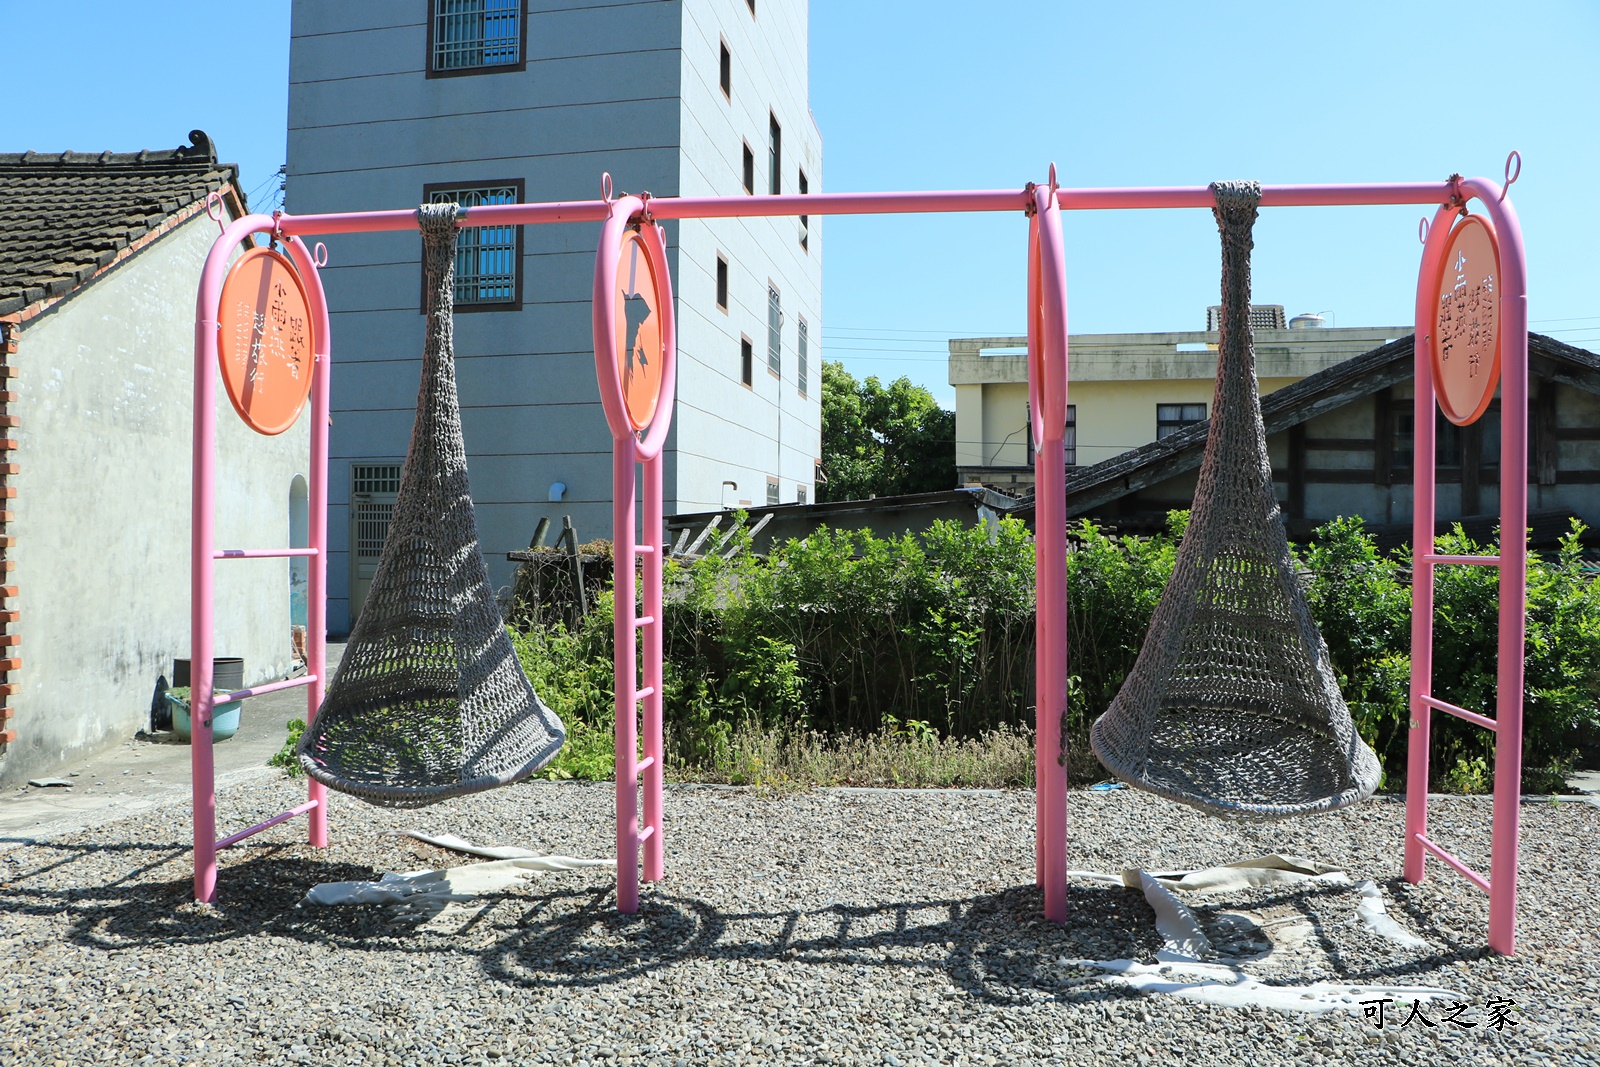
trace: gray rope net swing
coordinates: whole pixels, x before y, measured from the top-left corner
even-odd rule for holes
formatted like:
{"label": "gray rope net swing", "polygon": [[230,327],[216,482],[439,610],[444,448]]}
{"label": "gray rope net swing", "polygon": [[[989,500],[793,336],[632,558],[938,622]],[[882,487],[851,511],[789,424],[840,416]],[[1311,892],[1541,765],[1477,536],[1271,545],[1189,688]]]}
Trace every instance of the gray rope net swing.
{"label": "gray rope net swing", "polygon": [[1106,768],[1128,784],[1227,818],[1270,819],[1337,809],[1369,797],[1380,782],[1380,763],[1355,729],[1296,576],[1272,483],[1249,324],[1250,259],[1260,186],[1253,182],[1224,182],[1211,185],[1222,242],[1222,311],[1219,362],[1210,427],[1187,532],[1133,670],[1090,734],[1093,751]]}
{"label": "gray rope net swing", "polygon": [[416,419],[389,530],[371,588],[321,708],[299,742],[297,755],[310,776],[331,788],[386,807],[415,807],[511,783],[532,773],[552,759],[566,738],[563,724],[533,691],[508,640],[481,553],[471,500],[456,384],[452,334],[456,204],[436,204],[419,207],[429,305]]}

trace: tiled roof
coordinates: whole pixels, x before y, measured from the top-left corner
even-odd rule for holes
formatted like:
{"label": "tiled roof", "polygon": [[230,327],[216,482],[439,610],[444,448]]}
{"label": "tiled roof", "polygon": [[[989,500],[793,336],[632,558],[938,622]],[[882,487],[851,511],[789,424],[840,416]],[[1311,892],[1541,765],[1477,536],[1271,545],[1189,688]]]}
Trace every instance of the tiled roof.
{"label": "tiled roof", "polygon": [[119,252],[186,207],[237,180],[237,165],[217,163],[214,146],[204,131],[192,131],[189,145],[172,150],[129,153],[0,153],[0,315],[15,313],[43,299],[63,296],[113,261]]}

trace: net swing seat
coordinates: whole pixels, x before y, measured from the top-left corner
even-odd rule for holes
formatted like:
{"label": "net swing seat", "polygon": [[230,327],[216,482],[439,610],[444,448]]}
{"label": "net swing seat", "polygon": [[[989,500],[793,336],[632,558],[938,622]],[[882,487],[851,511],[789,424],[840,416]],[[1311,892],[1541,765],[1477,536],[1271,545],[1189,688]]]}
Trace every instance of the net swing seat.
{"label": "net swing seat", "polygon": [[481,553],[470,494],[455,375],[452,328],[457,205],[436,203],[418,208],[429,307],[416,418],[387,537],[372,584],[324,702],[298,743],[298,758],[313,780],[376,805],[412,808],[518,781],[550,762],[565,740],[565,728],[556,714],[541,701],[523,671],[507,635]]}
{"label": "net swing seat", "polygon": [[1376,790],[1382,772],[1376,756],[1358,735],[1296,575],[1273,486],[1261,410],[1249,316],[1252,233],[1261,191],[1257,182],[1225,182],[1212,185],[1223,255],[1219,360],[1211,420],[1188,527],[1137,660],[1114,701],[1091,729],[1091,747],[1102,764],[1125,783],[1222,817],[1262,820],[1335,810],[1366,798]]}

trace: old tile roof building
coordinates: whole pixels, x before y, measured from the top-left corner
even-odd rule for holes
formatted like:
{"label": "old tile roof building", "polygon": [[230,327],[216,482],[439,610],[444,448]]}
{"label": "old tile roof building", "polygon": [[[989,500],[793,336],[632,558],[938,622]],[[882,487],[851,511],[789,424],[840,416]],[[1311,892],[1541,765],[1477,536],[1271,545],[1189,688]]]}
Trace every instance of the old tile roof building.
{"label": "old tile roof building", "polygon": [[227,190],[239,209],[243,203],[232,189],[237,183],[237,167],[218,163],[210,138],[202,131],[191,131],[191,144],[171,150],[130,153],[41,152],[0,153],[0,316],[13,316],[61,297],[190,216],[211,192]]}
{"label": "old tile roof building", "polygon": [[[201,265],[219,230],[207,213],[208,197],[220,194],[211,210],[225,220],[246,213],[236,166],[219,162],[210,138],[196,130],[181,148],[132,152],[0,152],[0,573],[0,785],[22,781],[126,740],[147,724],[159,679],[170,678],[174,659],[188,656],[190,487],[194,378],[194,306]],[[246,546],[281,544],[310,457],[305,419],[279,438],[263,439],[245,428],[220,396],[218,534]],[[230,605],[219,628],[219,655],[244,658],[247,682],[283,676],[291,662],[290,580],[283,560],[218,574],[218,603]]]}

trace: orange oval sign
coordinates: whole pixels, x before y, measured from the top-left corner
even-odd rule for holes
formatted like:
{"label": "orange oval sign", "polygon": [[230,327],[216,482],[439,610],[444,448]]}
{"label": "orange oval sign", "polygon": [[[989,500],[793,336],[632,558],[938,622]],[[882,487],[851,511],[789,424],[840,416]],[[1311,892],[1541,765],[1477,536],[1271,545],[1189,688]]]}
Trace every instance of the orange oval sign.
{"label": "orange oval sign", "polygon": [[1499,268],[1497,242],[1491,228],[1477,216],[1465,216],[1455,228],[1441,262],[1434,316],[1431,350],[1435,392],[1442,412],[1454,424],[1464,426],[1476,421],[1489,406],[1499,382],[1501,363],[1499,328]]}
{"label": "orange oval sign", "polygon": [[247,250],[231,267],[222,288],[219,312],[219,361],[225,389],[236,411],[251,428],[264,435],[277,435],[292,427],[309,394],[314,363],[312,327],[305,290],[289,258],[272,248],[260,246]]}
{"label": "orange oval sign", "polygon": [[641,430],[649,425],[655,413],[661,389],[664,357],[659,311],[661,302],[659,286],[644,243],[638,231],[629,230],[622,241],[617,269],[615,315],[617,343],[616,369],[629,419],[635,430]]}

